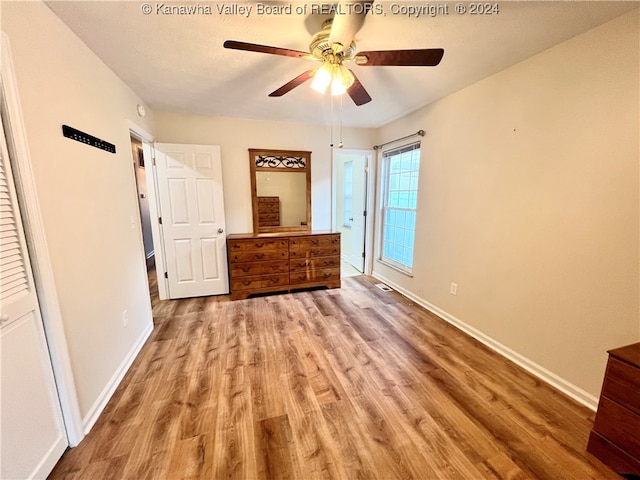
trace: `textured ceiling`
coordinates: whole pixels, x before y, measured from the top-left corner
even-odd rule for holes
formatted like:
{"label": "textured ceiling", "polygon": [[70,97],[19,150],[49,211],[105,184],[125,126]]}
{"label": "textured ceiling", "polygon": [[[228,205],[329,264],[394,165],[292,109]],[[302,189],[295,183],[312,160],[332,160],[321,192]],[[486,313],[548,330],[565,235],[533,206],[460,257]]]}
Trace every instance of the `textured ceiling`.
{"label": "textured ceiling", "polygon": [[[329,15],[310,14],[324,4],[309,2],[263,2],[259,5],[283,8],[283,14],[268,14],[255,2],[199,2],[79,1],[48,1],[48,6],[126,83],[153,109],[208,115],[326,124],[331,122],[331,101],[329,96],[321,96],[304,84],[280,98],[270,98],[267,94],[318,63],[308,60],[224,49],[222,43],[228,39],[307,51],[311,35]],[[488,15],[457,14],[453,2],[426,3],[378,1],[374,4],[380,13],[367,15],[364,24],[356,36],[357,51],[426,48],[445,48],[444,58],[438,67],[368,67],[351,65],[374,101],[357,108],[348,97],[333,100],[334,116],[342,108],[344,126],[376,127],[434,101],[637,7],[638,2],[563,1],[526,2],[506,1],[498,3],[499,13]],[[427,5],[438,8],[437,15],[409,16],[398,10]],[[195,14],[180,14],[180,6],[184,12],[190,7]]]}

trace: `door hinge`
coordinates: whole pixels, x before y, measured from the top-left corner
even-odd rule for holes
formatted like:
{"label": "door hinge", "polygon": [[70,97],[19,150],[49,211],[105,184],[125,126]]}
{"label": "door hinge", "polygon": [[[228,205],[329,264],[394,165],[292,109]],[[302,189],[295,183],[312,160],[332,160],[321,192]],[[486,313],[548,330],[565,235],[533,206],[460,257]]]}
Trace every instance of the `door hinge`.
{"label": "door hinge", "polygon": [[152,165],[155,166],[156,166],[156,159],[154,156],[152,159]]}
{"label": "door hinge", "polygon": [[168,272],[164,272],[164,278],[167,279],[168,279]]}
{"label": "door hinge", "polygon": [[161,226],[163,224],[162,219],[162,217],[158,217],[158,222]]}
{"label": "door hinge", "polygon": [[365,252],[362,252],[362,258],[365,258]]}
{"label": "door hinge", "polygon": [[363,216],[366,217],[367,216],[367,212],[365,209],[363,212]]}

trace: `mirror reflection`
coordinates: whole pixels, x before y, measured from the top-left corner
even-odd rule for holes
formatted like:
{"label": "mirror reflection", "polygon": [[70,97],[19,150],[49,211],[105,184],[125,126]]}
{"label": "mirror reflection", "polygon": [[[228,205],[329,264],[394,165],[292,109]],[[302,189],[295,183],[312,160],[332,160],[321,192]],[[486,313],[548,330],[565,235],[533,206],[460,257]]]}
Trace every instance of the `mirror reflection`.
{"label": "mirror reflection", "polygon": [[303,151],[259,149],[249,149],[251,180],[253,219],[253,233],[310,232],[311,220],[311,151]]}
{"label": "mirror reflection", "polygon": [[280,171],[261,171],[256,173],[256,186],[258,201],[258,223],[260,227],[268,226],[281,227],[297,227],[306,225],[307,212],[306,205],[306,172]]}

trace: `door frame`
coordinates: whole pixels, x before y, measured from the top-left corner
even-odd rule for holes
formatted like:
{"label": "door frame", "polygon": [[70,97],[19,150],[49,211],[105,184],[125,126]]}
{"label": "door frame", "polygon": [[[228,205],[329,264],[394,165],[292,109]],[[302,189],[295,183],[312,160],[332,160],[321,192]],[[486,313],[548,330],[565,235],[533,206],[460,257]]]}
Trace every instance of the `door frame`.
{"label": "door frame", "polygon": [[135,123],[129,120],[129,127],[130,135],[141,141],[143,146],[143,154],[147,171],[146,177],[147,195],[149,203],[149,213],[151,221],[152,240],[154,245],[155,257],[155,272],[157,280],[158,294],[160,300],[165,300],[169,299],[168,286],[168,282],[164,275],[166,268],[164,244],[160,229],[160,225],[158,220],[160,217],[160,211],[157,194],[157,171],[155,163],[155,150],[154,145],[155,139],[153,135]]}
{"label": "door frame", "polygon": [[13,61],[8,37],[3,31],[0,40],[0,86],[3,99],[2,106],[2,113],[5,119],[6,138],[14,155],[12,159],[13,172],[17,179],[16,184],[19,206],[22,214],[26,239],[31,259],[31,264],[45,332],[68,442],[71,447],[77,446],[84,437],[83,424],[75,384],[50,257],[43,224],[22,114]]}
{"label": "door frame", "polygon": [[374,212],[376,191],[375,186],[377,172],[375,158],[376,160],[375,151],[367,149],[353,149],[333,148],[332,154],[332,230],[337,232],[337,205],[338,201],[337,196],[337,161],[341,153],[349,155],[364,155],[367,159],[367,165],[366,198],[365,202],[367,214],[365,221],[365,240],[364,245],[365,249],[364,274],[371,275],[373,268],[373,238],[375,218]]}

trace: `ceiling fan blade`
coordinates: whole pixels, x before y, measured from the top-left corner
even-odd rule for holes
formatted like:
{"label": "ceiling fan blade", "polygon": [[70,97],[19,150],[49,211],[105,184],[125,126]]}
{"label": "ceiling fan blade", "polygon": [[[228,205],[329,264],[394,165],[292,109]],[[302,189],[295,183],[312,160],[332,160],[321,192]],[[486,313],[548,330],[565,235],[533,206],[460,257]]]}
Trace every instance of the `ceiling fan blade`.
{"label": "ceiling fan blade", "polygon": [[250,51],[284,56],[302,58],[313,58],[309,53],[295,50],[277,47],[254,44],[231,40],[226,40],[223,45],[225,48],[239,50]]}
{"label": "ceiling fan blade", "polygon": [[282,96],[303,83],[312,78],[314,74],[314,70],[309,70],[300,75],[279,88],[273,92],[268,95],[271,97],[278,97]]}
{"label": "ceiling fan blade", "polygon": [[361,28],[371,7],[373,0],[368,0],[348,1],[340,0],[337,6],[337,11],[341,14],[336,14],[333,19],[329,39],[329,45],[336,43],[340,43],[345,49],[350,46],[356,34]]}
{"label": "ceiling fan blade", "polygon": [[369,102],[372,100],[370,96],[359,80],[351,70],[350,71],[354,77],[354,83],[347,90],[347,92],[356,105],[360,106]]}
{"label": "ceiling fan blade", "polygon": [[356,64],[363,66],[435,66],[439,64],[444,54],[444,50],[440,48],[435,49],[396,50],[384,51],[370,51],[360,52],[356,54],[355,59]]}

